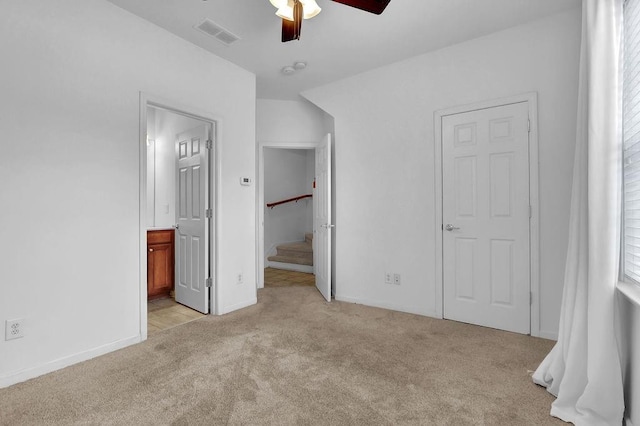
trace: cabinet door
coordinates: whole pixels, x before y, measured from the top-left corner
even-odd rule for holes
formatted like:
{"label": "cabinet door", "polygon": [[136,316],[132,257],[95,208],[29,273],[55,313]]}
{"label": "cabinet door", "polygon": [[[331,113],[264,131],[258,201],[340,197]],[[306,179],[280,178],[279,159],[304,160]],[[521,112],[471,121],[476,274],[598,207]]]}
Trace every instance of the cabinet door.
{"label": "cabinet door", "polygon": [[148,247],[148,297],[151,298],[159,296],[168,295],[173,288],[174,263],[173,256],[173,243],[161,243],[159,244],[150,244]]}

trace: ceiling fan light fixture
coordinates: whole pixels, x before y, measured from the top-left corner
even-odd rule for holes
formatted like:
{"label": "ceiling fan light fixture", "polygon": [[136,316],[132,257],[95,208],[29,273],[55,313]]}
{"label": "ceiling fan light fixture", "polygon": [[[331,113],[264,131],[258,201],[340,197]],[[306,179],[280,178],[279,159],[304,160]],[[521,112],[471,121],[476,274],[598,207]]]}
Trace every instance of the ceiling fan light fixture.
{"label": "ceiling fan light fixture", "polygon": [[276,15],[281,18],[290,21],[294,21],[293,16],[293,8],[287,5],[281,7],[276,11]]}
{"label": "ceiling fan light fixture", "polygon": [[[292,0],[270,0],[271,3],[277,8],[276,15],[281,18],[290,21],[294,21],[293,13],[294,1]],[[318,5],[315,0],[299,0],[303,7],[303,19],[310,19],[314,17],[320,13],[321,9]]]}
{"label": "ceiling fan light fixture", "polygon": [[275,8],[279,9],[287,5],[288,4],[288,0],[270,0],[271,3]]}
{"label": "ceiling fan light fixture", "polygon": [[315,0],[300,0],[303,4],[304,8],[304,19],[310,19],[314,17],[320,13],[321,9],[318,5]]}

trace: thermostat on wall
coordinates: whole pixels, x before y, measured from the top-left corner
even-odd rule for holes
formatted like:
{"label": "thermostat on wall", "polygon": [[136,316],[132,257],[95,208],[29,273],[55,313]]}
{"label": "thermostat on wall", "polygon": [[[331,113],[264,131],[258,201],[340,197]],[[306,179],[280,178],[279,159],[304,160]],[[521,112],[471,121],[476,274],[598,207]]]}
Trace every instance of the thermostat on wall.
{"label": "thermostat on wall", "polygon": [[241,177],[240,180],[240,184],[244,186],[249,186],[252,184],[253,180],[249,177]]}

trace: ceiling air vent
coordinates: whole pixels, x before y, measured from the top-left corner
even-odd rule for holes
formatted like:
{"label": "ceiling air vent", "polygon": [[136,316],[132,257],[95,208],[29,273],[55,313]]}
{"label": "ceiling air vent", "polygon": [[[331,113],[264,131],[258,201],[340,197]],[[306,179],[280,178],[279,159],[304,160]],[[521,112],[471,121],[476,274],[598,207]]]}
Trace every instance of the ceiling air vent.
{"label": "ceiling air vent", "polygon": [[219,41],[228,46],[241,39],[240,38],[223,27],[209,19],[206,19],[194,27],[200,31],[210,36],[215,38]]}

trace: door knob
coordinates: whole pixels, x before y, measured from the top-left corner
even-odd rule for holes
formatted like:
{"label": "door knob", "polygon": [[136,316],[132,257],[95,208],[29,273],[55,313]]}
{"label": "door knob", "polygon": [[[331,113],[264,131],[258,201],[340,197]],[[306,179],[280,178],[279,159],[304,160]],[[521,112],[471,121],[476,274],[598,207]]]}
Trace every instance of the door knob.
{"label": "door knob", "polygon": [[176,229],[179,229],[180,225],[179,227],[179,224],[177,224],[173,227]]}
{"label": "door knob", "polygon": [[151,247],[149,250],[149,252],[153,252],[154,251]]}
{"label": "door knob", "polygon": [[458,230],[461,228],[457,227],[456,227],[451,224],[447,224],[446,226],[445,224],[445,230],[449,231]]}

